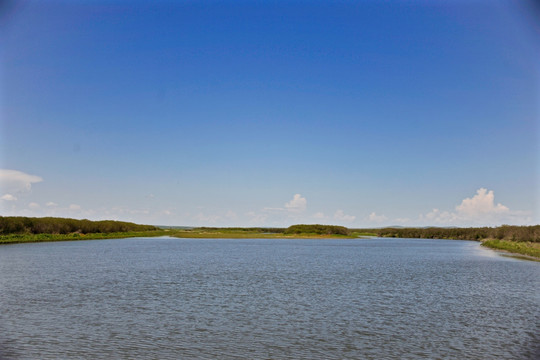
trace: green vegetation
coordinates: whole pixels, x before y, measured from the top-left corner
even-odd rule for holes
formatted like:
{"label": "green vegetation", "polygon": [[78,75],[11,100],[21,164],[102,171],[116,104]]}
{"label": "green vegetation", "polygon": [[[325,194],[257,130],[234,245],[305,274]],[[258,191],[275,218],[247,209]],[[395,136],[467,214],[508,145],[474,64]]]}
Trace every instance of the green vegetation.
{"label": "green vegetation", "polygon": [[540,259],[540,225],[528,226],[514,226],[504,225],[499,227],[463,228],[440,228],[436,227],[422,228],[393,228],[371,229],[363,229],[364,232],[372,232],[381,237],[418,238],[468,240],[482,241],[482,245],[491,248],[510,252]]}
{"label": "green vegetation", "polygon": [[66,241],[100,239],[114,239],[134,237],[149,237],[166,236],[170,235],[168,231],[164,230],[154,230],[156,231],[126,232],[98,233],[81,234],[83,233],[57,234],[49,234],[45,233],[41,234],[20,234],[0,235],[0,244],[28,243],[35,242]]}
{"label": "green vegetation", "polygon": [[174,231],[168,235],[182,238],[323,238],[346,237],[352,237],[348,229],[340,226],[320,225],[294,225],[288,228],[220,228],[204,227],[189,229],[182,229]]}
{"label": "green vegetation", "polygon": [[229,228],[203,227],[196,228],[182,227],[159,227],[110,220],[102,221],[79,220],[66,218],[52,218],[4,217],[0,216],[0,244],[30,242],[59,241],[95,239],[105,239],[135,237],[145,237],[168,236],[182,238],[340,238],[353,238],[367,236],[437,239],[472,240],[481,241],[484,246],[540,259],[540,225],[530,226],[513,226],[505,225],[493,228],[489,227],[473,228],[441,228],[437,227],[419,228],[349,229],[343,226],[325,225],[293,225],[287,228],[241,228],[237,227]]}
{"label": "green vegetation", "polygon": [[65,218],[56,218],[0,217],[0,244],[31,242],[62,241],[140,237],[168,236],[182,238],[317,238],[350,237],[351,235],[348,229],[340,226],[314,225],[297,225],[286,228],[226,228],[204,227],[195,228],[183,227],[159,227],[116,221],[100,221],[80,220]]}
{"label": "green vegetation", "polygon": [[200,228],[184,229],[176,229],[167,235],[180,238],[278,238],[283,237],[283,233],[284,229],[251,228],[226,228],[204,227],[198,227]]}
{"label": "green vegetation", "polygon": [[520,242],[505,240],[494,239],[492,240],[487,240],[482,243],[482,245],[495,249],[506,251],[517,254],[525,255],[529,257],[532,257],[539,261],[540,261],[540,242],[530,242],[518,241]]}
{"label": "green vegetation", "polygon": [[341,226],[327,225],[322,225],[316,224],[314,225],[294,225],[287,228],[284,232],[285,235],[334,235],[350,237],[351,233],[349,229],[345,227]]}
{"label": "green vegetation", "polygon": [[0,244],[30,242],[59,241],[73,240],[119,238],[145,236],[159,236],[168,234],[165,231],[149,225],[140,225],[127,222],[113,221],[109,220],[105,221],[96,221],[49,217],[41,218],[17,217],[0,217]]}
{"label": "green vegetation", "polygon": [[157,227],[149,225],[142,225],[126,222],[108,220],[102,221],[79,220],[75,219],[65,218],[46,217],[42,218],[20,217],[0,217],[0,234],[4,235],[11,234],[65,234],[78,233],[82,234],[99,233],[127,232],[134,231],[140,232],[157,230]]}
{"label": "green vegetation", "polygon": [[356,229],[351,229],[350,231],[352,236],[355,237],[376,237],[378,236],[376,232],[372,230]]}
{"label": "green vegetation", "polygon": [[480,241],[490,239],[495,239],[513,241],[517,241],[540,242],[540,225],[530,226],[514,226],[504,225],[499,227],[463,228],[441,228],[437,227],[421,228],[396,228],[364,229],[363,231],[376,233],[379,237],[419,238],[438,239],[473,240]]}

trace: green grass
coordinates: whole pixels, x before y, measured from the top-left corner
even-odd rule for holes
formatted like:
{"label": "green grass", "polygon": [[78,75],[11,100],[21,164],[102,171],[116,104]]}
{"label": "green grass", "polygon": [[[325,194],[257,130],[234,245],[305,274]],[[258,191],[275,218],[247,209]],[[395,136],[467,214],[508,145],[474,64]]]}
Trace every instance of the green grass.
{"label": "green grass", "polygon": [[170,232],[166,230],[151,230],[153,231],[125,232],[101,233],[96,233],[82,234],[78,233],[64,234],[20,234],[0,235],[0,244],[28,243],[37,242],[66,241],[101,239],[110,239],[136,237],[152,237],[169,235]]}
{"label": "green grass", "polygon": [[352,238],[348,236],[338,235],[312,234],[308,233],[300,234],[285,234],[282,232],[265,232],[259,228],[196,228],[192,229],[165,229],[146,231],[116,232],[110,233],[96,233],[82,234],[78,233],[64,234],[20,234],[0,235],[0,244],[30,243],[35,242],[69,241],[99,239],[111,239],[135,237],[149,237],[168,236],[180,238],[189,238],[210,239],[214,238],[239,239],[274,239],[278,238],[291,239],[307,239],[330,238]]}
{"label": "green grass", "polygon": [[493,249],[502,250],[510,252],[516,254],[525,255],[529,257],[532,257],[540,261],[540,243],[536,242],[520,242],[505,240],[491,239],[491,240],[482,241],[482,245]]}
{"label": "green grass", "polygon": [[350,236],[321,234],[313,233],[291,234],[286,234],[282,232],[264,232],[259,229],[241,228],[197,228],[193,229],[175,230],[167,235],[180,238],[222,238],[233,239],[237,238],[266,239],[274,239],[278,238],[285,239],[306,239],[329,238],[351,238]]}

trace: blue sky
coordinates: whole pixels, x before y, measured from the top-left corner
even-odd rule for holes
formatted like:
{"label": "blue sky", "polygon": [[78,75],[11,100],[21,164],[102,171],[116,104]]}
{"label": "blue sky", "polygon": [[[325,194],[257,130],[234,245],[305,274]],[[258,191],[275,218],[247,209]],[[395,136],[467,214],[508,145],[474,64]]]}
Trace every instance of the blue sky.
{"label": "blue sky", "polygon": [[1,123],[0,132],[0,214],[125,220],[152,224],[226,226],[285,226],[296,223],[327,223],[358,227],[393,225],[486,225],[539,223],[540,48],[538,8],[526,1],[403,1],[387,2],[365,1],[156,1],[10,1],[1,8],[0,69]]}

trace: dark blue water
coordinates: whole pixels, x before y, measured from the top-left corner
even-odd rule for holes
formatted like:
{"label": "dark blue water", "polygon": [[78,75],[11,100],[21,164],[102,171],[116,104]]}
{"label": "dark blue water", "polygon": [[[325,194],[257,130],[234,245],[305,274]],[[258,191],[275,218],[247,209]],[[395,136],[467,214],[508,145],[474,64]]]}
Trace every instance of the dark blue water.
{"label": "dark blue water", "polygon": [[159,238],[130,239],[26,244],[0,246],[0,359],[99,359],[124,358],[164,359],[533,359],[539,357],[540,287],[540,263],[513,259],[482,248],[477,242],[409,239],[327,240],[218,240]]}

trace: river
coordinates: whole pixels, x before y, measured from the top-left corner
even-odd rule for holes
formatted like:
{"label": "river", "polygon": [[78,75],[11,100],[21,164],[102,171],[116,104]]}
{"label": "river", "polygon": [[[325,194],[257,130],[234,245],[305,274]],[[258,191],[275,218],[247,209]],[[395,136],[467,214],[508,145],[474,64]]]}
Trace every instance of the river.
{"label": "river", "polygon": [[0,245],[0,359],[314,359],[534,359],[540,356],[540,263],[509,258],[468,241],[409,239],[284,240],[276,239],[180,239],[164,237]]}

